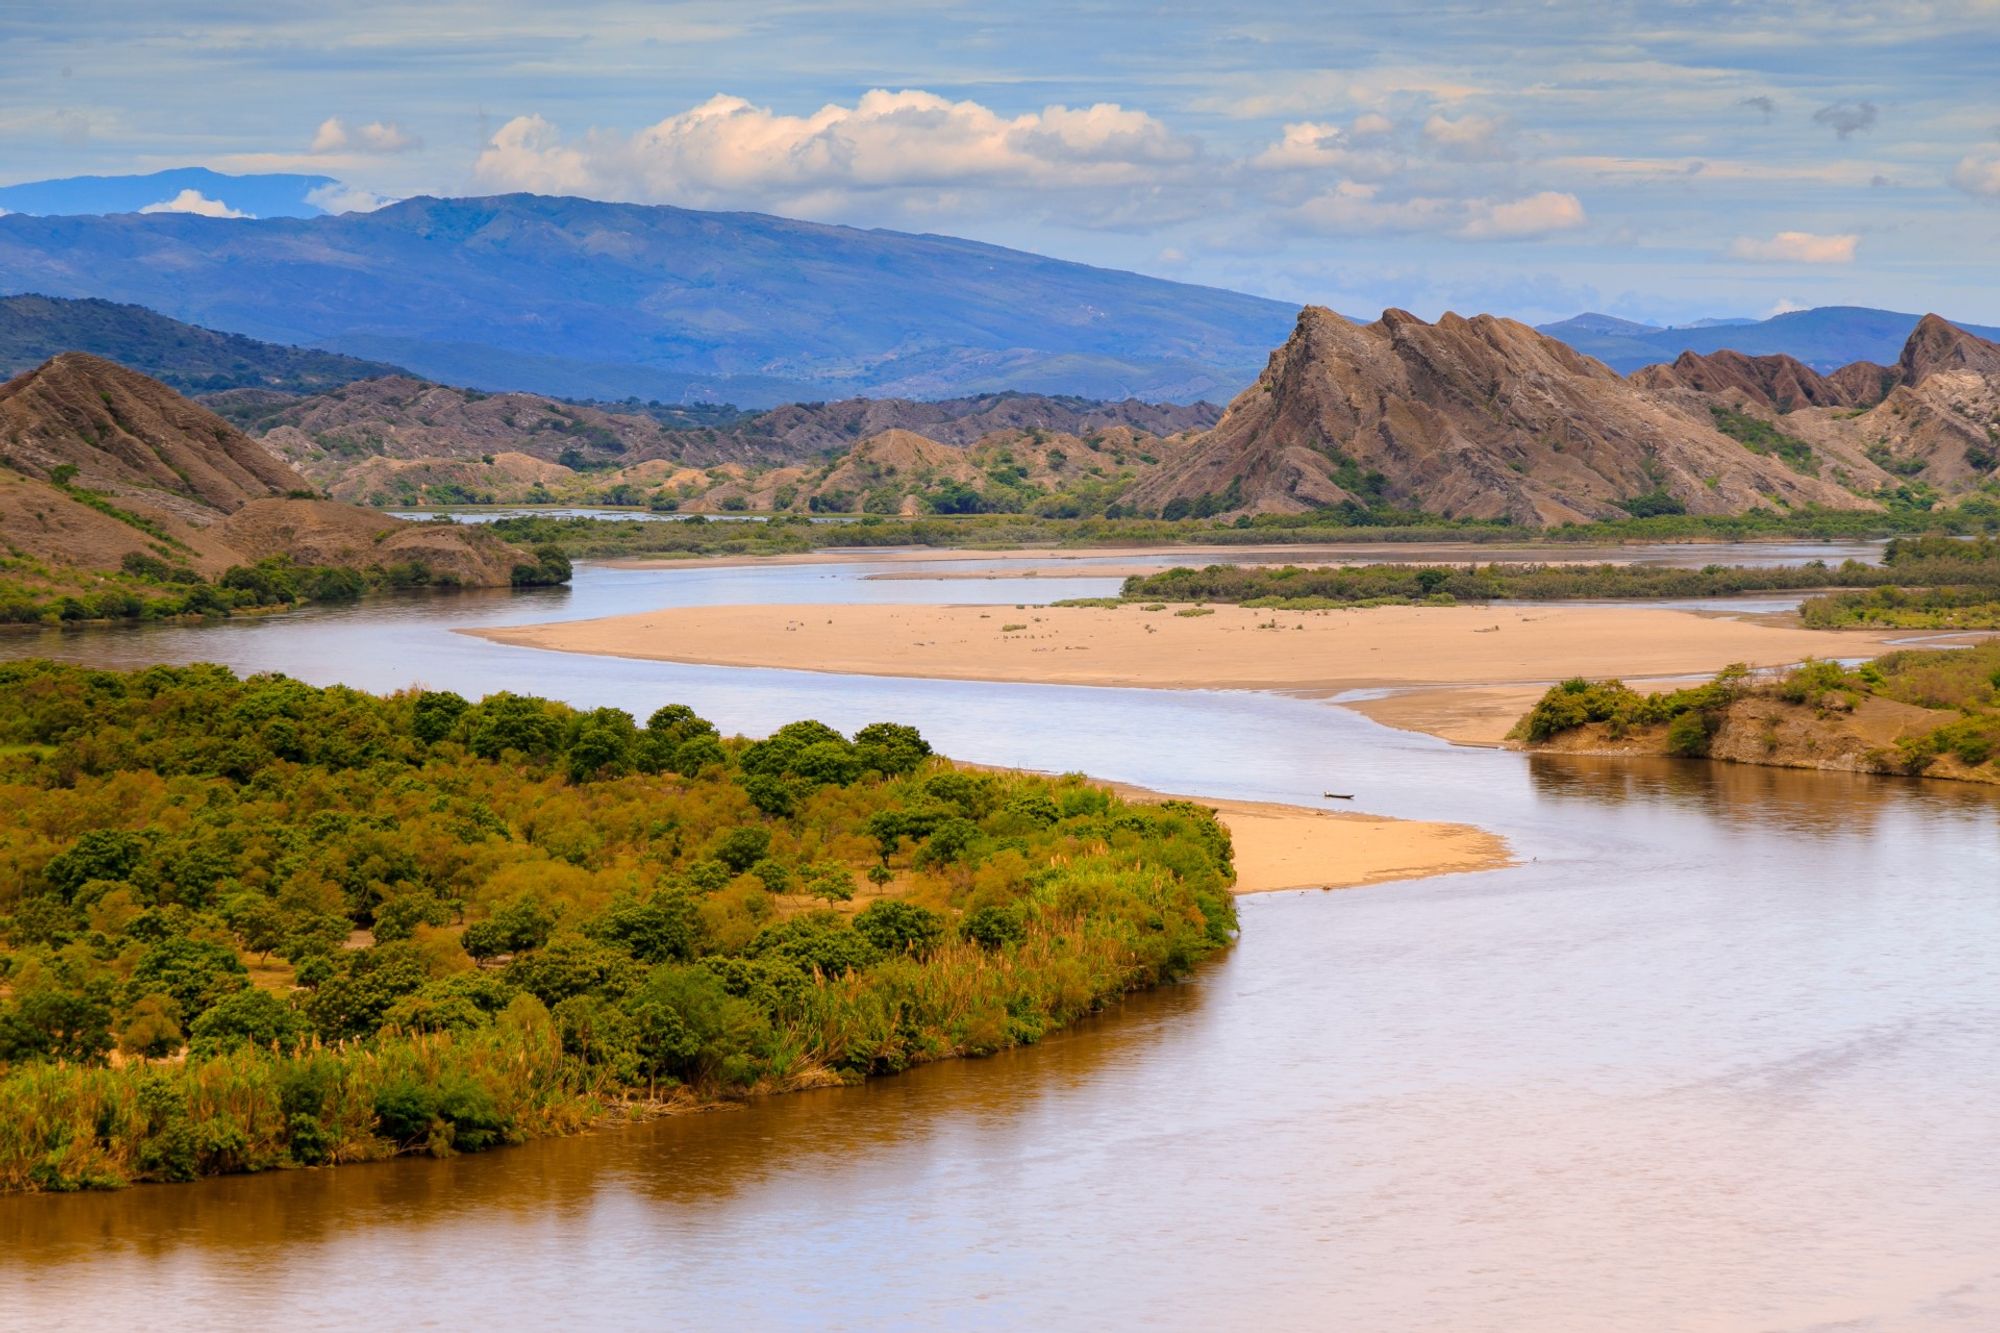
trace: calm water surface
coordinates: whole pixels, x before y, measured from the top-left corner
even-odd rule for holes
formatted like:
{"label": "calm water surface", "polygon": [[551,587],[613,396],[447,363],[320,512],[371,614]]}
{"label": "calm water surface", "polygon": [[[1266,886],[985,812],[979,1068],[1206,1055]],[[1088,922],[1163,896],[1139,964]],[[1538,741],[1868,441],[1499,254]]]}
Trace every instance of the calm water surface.
{"label": "calm water surface", "polygon": [[[420,680],[474,694],[504,686],[642,711],[677,698],[746,733],[810,715],[846,728],[887,716],[917,722],[941,749],[967,759],[1089,772],[1170,790],[1309,802],[1336,778],[1368,810],[1474,821],[1508,835],[1524,864],[1484,875],[1245,900],[1242,943],[1196,978],[1031,1050],[718,1113],[445,1162],[413,1161],[82,1196],[0,1199],[0,1323],[12,1327],[525,1326],[1096,1328],[1589,1329],[1993,1329],[2000,1316],[2000,794],[1981,788],[1671,763],[1562,760],[1453,748],[1308,701],[1249,694],[1073,689],[735,671],[535,653],[450,634],[449,628],[696,602],[938,600],[938,584],[865,581],[854,567],[586,572],[572,593],[417,600],[254,623],[0,640],[0,652],[126,663],[202,658],[379,688]],[[949,600],[1031,601],[1033,587],[948,584]]]}

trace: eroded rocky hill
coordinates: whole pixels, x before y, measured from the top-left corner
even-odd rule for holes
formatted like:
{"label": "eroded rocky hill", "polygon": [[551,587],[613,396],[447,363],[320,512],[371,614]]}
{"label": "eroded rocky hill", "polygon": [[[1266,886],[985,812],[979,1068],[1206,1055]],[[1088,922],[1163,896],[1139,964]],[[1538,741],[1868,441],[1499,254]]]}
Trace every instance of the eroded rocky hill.
{"label": "eroded rocky hill", "polygon": [[1637,371],[1633,381],[1659,397],[1693,411],[1707,410],[1724,429],[1800,457],[1810,456],[1824,473],[1859,491],[1951,500],[2000,482],[2000,344],[1981,338],[1934,315],[1926,315],[1911,334],[1895,364],[1855,363],[1823,376],[1787,358],[1745,358],[1732,353],[1684,355],[1671,364]]}
{"label": "eroded rocky hill", "polygon": [[1295,512],[1348,503],[1537,525],[1615,518],[1636,512],[1736,513],[1759,507],[1869,508],[1874,501],[1723,434],[1701,407],[1665,399],[1526,325],[1489,316],[1445,316],[1433,325],[1397,309],[1364,326],[1322,308],[1308,306],[1255,385],[1234,400],[1218,426],[1134,486],[1128,500],[1140,512]]}

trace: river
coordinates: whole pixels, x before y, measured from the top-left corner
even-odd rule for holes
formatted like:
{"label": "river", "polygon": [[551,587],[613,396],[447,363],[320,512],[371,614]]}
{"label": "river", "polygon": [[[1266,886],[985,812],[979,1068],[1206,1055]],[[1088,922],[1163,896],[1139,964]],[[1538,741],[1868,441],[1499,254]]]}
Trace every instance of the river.
{"label": "river", "polygon": [[717,669],[539,653],[452,634],[449,629],[702,602],[1031,601],[1093,592],[1088,580],[868,581],[869,565],[651,571],[585,567],[573,591],[378,602],[263,621],[6,638],[0,652],[124,664],[198,658],[381,689],[421,680],[471,694],[507,687],[643,711],[676,698],[745,733],[810,715],[847,729],[882,717],[912,722],[957,758],[1092,774],[1181,792],[1310,803],[1336,778],[1364,810],[1478,823],[1510,838],[1523,864],[1487,874],[1243,900],[1240,945],[1196,977],[1027,1051],[929,1067],[871,1084],[465,1158],[298,1172],[91,1196],[0,1198],[0,1322],[12,1327],[564,1325],[742,1327],[1542,1329],[1989,1329],[2000,1325],[2000,798],[1993,788],[1660,761],[1559,759],[1455,748],[1314,701],[1267,695],[996,685]]}

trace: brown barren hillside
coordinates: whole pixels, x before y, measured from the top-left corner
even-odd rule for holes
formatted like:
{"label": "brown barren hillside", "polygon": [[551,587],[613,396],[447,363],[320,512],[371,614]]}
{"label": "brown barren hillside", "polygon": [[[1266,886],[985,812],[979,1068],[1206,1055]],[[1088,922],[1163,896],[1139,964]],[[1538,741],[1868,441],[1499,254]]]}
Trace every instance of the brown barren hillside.
{"label": "brown barren hillside", "polygon": [[241,390],[217,398],[231,416],[295,461],[346,460],[375,456],[414,460],[471,459],[514,450],[551,460],[570,450],[597,463],[665,458],[699,465],[801,463],[893,430],[905,430],[944,444],[965,445],[998,432],[1035,430],[1084,436],[1121,427],[1152,435],[1206,429],[1220,417],[1216,406],[1093,401],[1021,393],[927,402],[904,399],[862,399],[785,405],[718,427],[670,426],[641,409],[594,406],[523,393],[487,393],[435,384],[408,376],[391,376],[352,383],[301,399]]}
{"label": "brown barren hillside", "polygon": [[1362,326],[1323,308],[1306,307],[1289,342],[1274,352],[1260,380],[1232,403],[1217,427],[1133,488],[1129,503],[1141,512],[1161,512],[1181,500],[1224,512],[1294,512],[1346,502],[1382,502],[1458,517],[1507,519],[1533,525],[1623,517],[1623,502],[1662,494],[1692,514],[1726,514],[1763,506],[1871,507],[1836,484],[1799,473],[1720,434],[1704,415],[1661,400],[1567,345],[1516,322],[1483,315],[1470,319],[1448,314],[1433,325],[1398,309]]}
{"label": "brown barren hillside", "polygon": [[0,386],[0,445],[15,470],[47,480],[58,467],[71,466],[76,484],[114,493],[146,494],[168,507],[229,512],[250,500],[308,487],[298,473],[222,419],[149,378],[111,362],[82,353],[65,353]]}
{"label": "brown barren hillside", "polygon": [[378,567],[421,564],[438,580],[506,586],[515,564],[533,561],[531,555],[484,532],[405,523],[353,506],[311,499],[308,481],[223,419],[143,375],[93,356],[68,352],[0,386],[0,565],[33,582],[33,564],[87,571],[117,571],[130,556],[147,556],[209,575],[270,555],[290,555],[304,563]]}

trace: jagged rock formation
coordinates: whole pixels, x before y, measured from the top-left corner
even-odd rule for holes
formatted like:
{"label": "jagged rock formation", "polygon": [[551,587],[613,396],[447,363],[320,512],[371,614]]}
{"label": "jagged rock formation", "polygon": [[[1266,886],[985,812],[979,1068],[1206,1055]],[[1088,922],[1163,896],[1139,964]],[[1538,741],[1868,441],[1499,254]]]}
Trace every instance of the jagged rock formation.
{"label": "jagged rock formation", "polygon": [[1022,393],[926,402],[903,399],[862,399],[786,405],[718,427],[674,428],[640,411],[617,411],[527,394],[494,394],[451,388],[408,377],[384,377],[289,402],[234,397],[230,414],[313,475],[331,474],[331,465],[372,457],[416,460],[475,459],[507,452],[592,464],[668,459],[694,466],[803,464],[889,431],[908,431],[943,444],[965,445],[999,432],[1037,430],[1081,436],[1127,427],[1157,436],[1207,428],[1221,416],[1216,406],[1093,401]]}
{"label": "jagged rock formation", "polygon": [[66,353],[0,386],[0,561],[41,561],[79,569],[115,571],[129,554],[167,559],[208,575],[265,555],[290,554],[304,562],[376,566],[416,560],[462,583],[504,585],[526,553],[479,531],[408,524],[344,504],[315,500],[310,484],[287,464],[225,421],[153,380],[93,355]]}
{"label": "jagged rock formation", "polygon": [[935,481],[983,484],[985,454],[1010,449],[1038,486],[1085,478],[1091,466],[1137,470],[1172,451],[1156,432],[1191,432],[1214,424],[1221,412],[1211,404],[1108,403],[1034,395],[1002,395],[937,402],[866,400],[790,405],[715,428],[669,428],[647,414],[612,411],[525,394],[484,394],[397,377],[355,383],[326,394],[245,408],[263,441],[336,499],[375,504],[455,503],[478,497],[509,503],[619,495],[636,504],[669,494],[694,513],[729,507],[800,509],[819,497],[872,495],[901,475],[913,495]]}
{"label": "jagged rock formation", "polygon": [[1875,493],[1921,483],[1948,500],[2000,480],[2000,344],[1978,337],[1933,314],[1921,318],[1893,367],[1859,362],[1822,377],[1803,367],[1777,367],[1778,358],[1743,358],[1731,353],[1679,357],[1671,366],[1653,366],[1635,373],[1634,383],[1693,412],[1703,407],[1752,416],[1809,447],[1826,462],[1825,474],[1860,493]]}
{"label": "jagged rock formation", "polygon": [[1781,413],[1808,406],[1849,408],[1874,405],[1887,393],[1896,373],[1887,367],[1861,361],[1825,376],[1787,355],[1751,356],[1726,350],[1704,355],[1684,351],[1672,364],[1645,367],[1631,375],[1632,383],[1653,392],[1667,392],[1682,389],[1724,397],[1756,401]]}
{"label": "jagged rock formation", "polygon": [[1535,525],[1622,517],[1642,497],[1700,514],[1739,513],[1758,506],[1866,507],[1870,502],[1725,437],[1704,414],[1662,400],[1557,340],[1508,319],[1446,315],[1433,325],[1399,309],[1364,327],[1319,307],[1308,307],[1257,383],[1234,401],[1217,427],[1133,487],[1128,503],[1141,512],[1165,512],[1194,503],[1223,512],[1294,512],[1346,502],[1397,505],[1456,517],[1499,518]]}

